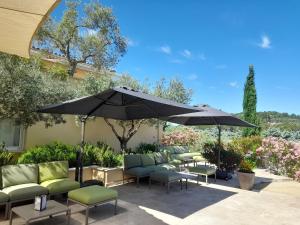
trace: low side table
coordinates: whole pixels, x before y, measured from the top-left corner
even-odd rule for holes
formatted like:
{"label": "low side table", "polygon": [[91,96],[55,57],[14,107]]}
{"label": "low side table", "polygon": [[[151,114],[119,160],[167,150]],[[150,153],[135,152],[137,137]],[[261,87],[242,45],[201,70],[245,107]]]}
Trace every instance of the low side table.
{"label": "low side table", "polygon": [[67,219],[67,224],[69,225],[70,219],[70,211],[68,207],[64,205],[53,200],[48,200],[47,203],[47,207],[46,209],[42,211],[38,211],[34,210],[34,204],[25,205],[12,208],[10,212],[10,223],[8,224],[12,225],[12,219],[13,213],[25,220],[25,224],[27,225],[31,222],[38,219],[47,217],[51,217],[58,214],[65,213],[66,213]]}

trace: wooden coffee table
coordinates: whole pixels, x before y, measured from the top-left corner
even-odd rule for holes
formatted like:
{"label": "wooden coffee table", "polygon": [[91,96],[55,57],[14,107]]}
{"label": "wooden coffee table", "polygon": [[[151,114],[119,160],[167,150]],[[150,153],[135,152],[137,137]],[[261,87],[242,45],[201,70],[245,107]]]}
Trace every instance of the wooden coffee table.
{"label": "wooden coffee table", "polygon": [[47,207],[46,209],[42,211],[38,211],[34,210],[34,204],[25,205],[12,208],[10,212],[10,223],[8,224],[12,225],[12,219],[13,213],[25,220],[25,224],[27,225],[31,222],[38,219],[47,217],[51,217],[58,214],[65,213],[66,213],[67,219],[67,224],[69,224],[70,220],[70,209],[66,206],[53,200],[48,200],[47,203]]}

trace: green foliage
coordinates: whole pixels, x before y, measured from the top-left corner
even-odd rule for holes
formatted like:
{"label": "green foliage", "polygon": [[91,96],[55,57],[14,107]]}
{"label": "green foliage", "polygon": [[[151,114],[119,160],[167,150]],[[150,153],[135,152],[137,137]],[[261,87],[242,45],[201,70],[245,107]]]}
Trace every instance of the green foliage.
{"label": "green foliage", "polygon": [[225,169],[227,171],[232,171],[236,169],[240,163],[242,159],[242,156],[238,153],[230,149],[225,149],[223,145],[219,147],[218,143],[208,143],[204,145],[204,151],[202,154],[203,156],[209,163],[217,165],[218,161],[218,152],[220,149],[220,155],[221,169]]}
{"label": "green foliage", "polygon": [[[250,65],[249,68],[249,74],[248,74],[246,83],[244,89],[243,110],[243,115],[245,120],[253,124],[258,125],[260,125],[259,124],[256,111],[257,99],[256,89],[255,85],[254,74],[254,70],[253,65]],[[243,135],[246,136],[259,135],[260,131],[259,128],[245,128],[244,131]]]}
{"label": "green foliage", "polygon": [[228,147],[231,149],[233,149],[238,152],[243,156],[249,153],[250,152],[255,152],[257,148],[258,148],[261,146],[262,142],[262,138],[259,136],[252,136],[250,137],[243,137],[234,139],[230,142],[228,143]]}
{"label": "green foliage", "polygon": [[[169,82],[167,82],[165,78],[161,78],[156,84],[153,93],[156,96],[172,100],[181,103],[185,104],[189,104],[191,100],[192,94],[192,90],[185,87],[183,82],[177,78],[169,80]],[[163,121],[162,120],[163,130],[166,130],[167,126],[168,126],[167,122]]]}
{"label": "green foliage", "polygon": [[74,98],[77,94],[76,89],[66,82],[55,79],[50,76],[46,73],[42,72],[41,67],[40,59],[35,57],[29,60],[23,59],[19,57],[2,54],[0,54],[0,119],[13,119],[27,127],[39,121],[44,121],[47,126],[57,123],[64,122],[62,116],[51,114],[42,114],[36,113],[37,109],[48,104],[52,104]]}
{"label": "green foliage", "polygon": [[297,131],[283,130],[279,128],[273,127],[263,131],[262,134],[263,137],[275,137],[282,138],[288,140],[293,140],[295,141],[300,140],[300,130]]}
{"label": "green foliage", "polygon": [[239,166],[239,172],[246,173],[253,173],[253,168],[254,170],[255,166],[251,161],[246,160],[242,160]]}
{"label": "green foliage", "polygon": [[[18,163],[36,163],[66,160],[69,161],[69,167],[76,167],[76,153],[80,146],[76,146],[64,144],[60,142],[54,142],[47,145],[43,145],[39,146],[29,149],[22,154],[18,159]],[[100,166],[107,167],[113,167],[118,166],[122,164],[122,155],[114,153],[113,149],[107,145],[103,143],[99,143],[96,145],[86,144],[84,147],[82,159],[84,166],[96,164]]]}
{"label": "green foliage", "polygon": [[[118,61],[119,57],[123,55],[126,51],[126,43],[125,38],[121,36],[119,26],[113,14],[111,9],[103,6],[97,1],[91,1],[82,6],[79,1],[66,1],[67,8],[64,12],[62,19],[57,23],[54,18],[50,17],[39,30],[36,38],[38,47],[49,51],[50,52],[55,51],[67,58],[69,66],[69,75],[73,76],[78,63],[90,63],[100,69],[107,69],[115,66]],[[79,8],[82,8],[82,12],[79,14]]]}
{"label": "green foliage", "polygon": [[[291,114],[285,113],[281,113],[273,111],[268,111],[264,112],[257,112],[258,119],[260,123],[262,130],[266,130],[272,128],[277,128],[281,130],[281,131],[286,130],[291,132],[292,131],[299,131],[300,129],[300,115]],[[240,118],[243,118],[243,113],[239,113],[236,115]]]}
{"label": "green foliage", "polygon": [[7,151],[5,147],[4,143],[0,143],[0,167],[6,165],[13,164],[14,162],[14,154]]}
{"label": "green foliage", "polygon": [[68,79],[68,72],[63,65],[61,65],[57,63],[58,64],[53,64],[48,70],[49,74],[53,76],[53,78],[64,81]]}
{"label": "green foliage", "polygon": [[31,148],[27,150],[19,157],[18,162],[19,163],[38,163],[56,161],[61,161],[65,160],[69,161],[70,167],[74,167],[76,164],[76,150],[77,152],[76,146],[75,146],[64,144],[60,142],[54,142],[52,143]]}
{"label": "green foliage", "polygon": [[158,147],[157,144],[144,143],[140,143],[136,148],[134,152],[138,154],[145,154],[149,153],[156,152],[158,151]]}
{"label": "green foliage", "polygon": [[114,86],[114,84],[111,76],[108,76],[97,73],[93,73],[86,77],[83,83],[83,85],[85,92],[89,95],[93,95],[101,92],[105,90]]}
{"label": "green foliage", "polygon": [[250,163],[250,162],[255,166],[261,166],[262,163],[260,158],[257,156],[256,149],[258,149],[262,144],[262,138],[259,136],[251,136],[249,137],[243,137],[235,139],[228,143],[228,148],[238,153],[246,160]]}

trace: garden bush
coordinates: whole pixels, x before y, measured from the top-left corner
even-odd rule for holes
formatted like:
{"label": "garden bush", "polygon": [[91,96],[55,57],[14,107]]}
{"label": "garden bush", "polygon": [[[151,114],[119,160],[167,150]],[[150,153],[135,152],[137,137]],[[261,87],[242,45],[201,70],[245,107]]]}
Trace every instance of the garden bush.
{"label": "garden bush", "polygon": [[218,143],[206,143],[204,146],[204,151],[202,154],[203,156],[209,163],[217,165],[218,161],[218,151],[220,148],[220,153],[221,169],[231,172],[233,171],[240,165],[242,158],[241,154],[238,153],[230,149],[225,149],[223,145],[220,146]]}
{"label": "garden bush", "polygon": [[[18,159],[18,163],[36,163],[56,161],[60,161],[65,160],[69,162],[69,167],[76,167],[76,153],[80,146],[78,145],[70,145],[64,144],[60,142],[54,142],[52,143],[31,148],[24,152]],[[83,151],[82,161],[84,166],[96,164],[100,166],[107,167],[113,167],[117,166],[122,165],[122,156],[114,152],[112,148],[106,144],[98,142],[97,145],[85,144]]]}
{"label": "garden bush", "polygon": [[191,128],[182,128],[184,129],[176,130],[171,131],[173,132],[163,134],[163,136],[161,140],[161,144],[169,146],[176,145],[188,146],[193,145],[198,141],[199,137],[199,132],[196,131]]}
{"label": "garden bush", "polygon": [[70,168],[71,167],[75,167],[76,165],[76,156],[77,146],[70,145],[64,144],[60,142],[55,142],[48,144],[34,147],[27,150],[19,157],[18,161],[19,165],[21,163],[38,163],[56,161],[60,161],[65,160],[69,161]]}
{"label": "garden bush", "polygon": [[238,153],[244,158],[245,158],[249,161],[250,161],[256,166],[260,166],[262,165],[261,160],[257,157],[256,150],[258,148],[262,145],[262,138],[259,136],[252,136],[248,137],[243,137],[234,139],[230,142],[227,144],[227,148],[228,148]]}
{"label": "garden bush", "polygon": [[0,144],[0,166],[8,165],[9,164],[13,164],[14,162],[14,158],[15,154],[9,152],[5,149],[5,145],[4,144]]}
{"label": "garden bush", "polygon": [[134,153],[141,154],[145,154],[154,152],[158,151],[158,147],[157,144],[144,143],[140,143],[136,148],[134,152]]}
{"label": "garden bush", "polygon": [[263,159],[266,163],[269,168],[277,174],[286,175],[300,181],[300,143],[286,140],[282,138],[268,137],[269,138],[264,138],[262,142],[262,146],[256,150],[257,155]]}

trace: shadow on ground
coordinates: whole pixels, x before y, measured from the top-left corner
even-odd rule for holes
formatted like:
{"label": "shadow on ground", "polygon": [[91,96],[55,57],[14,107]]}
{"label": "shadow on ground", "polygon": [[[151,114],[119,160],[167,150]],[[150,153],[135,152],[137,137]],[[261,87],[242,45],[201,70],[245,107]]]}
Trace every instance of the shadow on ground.
{"label": "shadow on ground", "polygon": [[141,208],[147,208],[164,213],[177,217],[182,219],[202,209],[217,203],[237,193],[234,192],[211,188],[209,185],[199,185],[192,183],[188,183],[188,190],[180,190],[180,184],[173,184],[168,195],[164,187],[158,184],[152,185],[151,189],[149,189],[147,184],[142,184],[138,189],[134,184],[130,183],[125,185],[114,187],[119,192],[120,200],[139,206]]}

